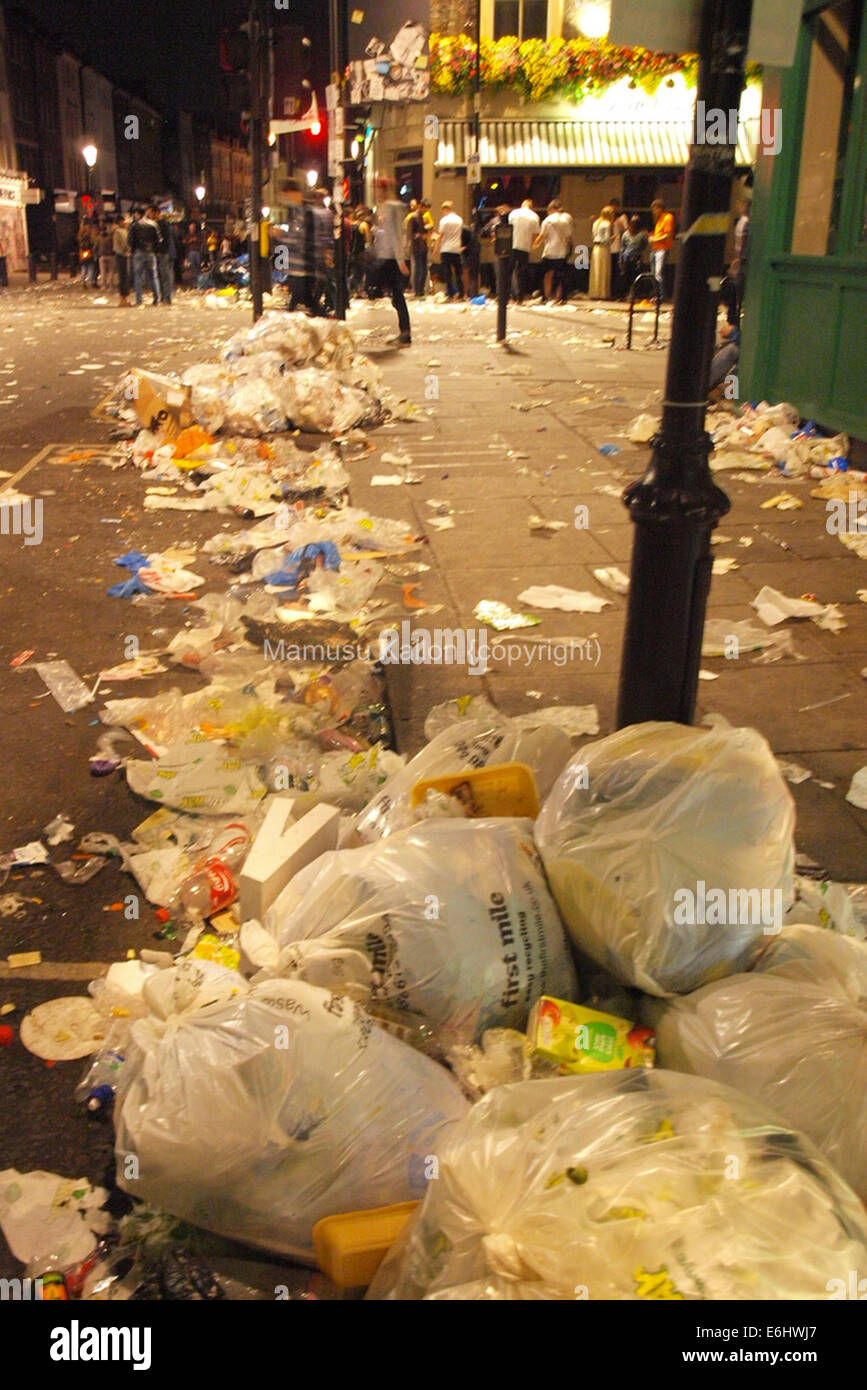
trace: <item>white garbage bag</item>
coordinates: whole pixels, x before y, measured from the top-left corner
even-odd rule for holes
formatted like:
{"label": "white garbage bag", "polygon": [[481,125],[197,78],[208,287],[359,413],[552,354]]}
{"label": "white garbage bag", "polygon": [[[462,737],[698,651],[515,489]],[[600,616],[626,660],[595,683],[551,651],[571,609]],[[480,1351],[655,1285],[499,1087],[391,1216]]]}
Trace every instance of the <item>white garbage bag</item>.
{"label": "white garbage bag", "polygon": [[862,1199],[867,1197],[867,944],[811,925],[786,926],[751,973],[734,975],[674,1001],[645,1001],[644,1016],[656,1034],[659,1065],[729,1084],[764,1103],[811,1138]]}
{"label": "white garbage bag", "polygon": [[242,943],[251,959],[276,973],[300,976],[330,989],[345,990],[397,1014],[415,1015],[431,1028],[442,1046],[477,1041],[486,1028],[522,1028],[538,995],[575,999],[578,985],[565,936],[534,846],[530,821],[506,818],[471,821],[429,820],[373,845],[327,853],[295,877],[264,916],[271,941],[249,947],[242,929]]}
{"label": "white garbage bag", "polygon": [[411,791],[418,781],[498,763],[521,762],[531,767],[540,796],[545,798],[570,757],[579,734],[599,732],[595,708],[545,708],[517,717],[506,716],[482,697],[467,702],[465,716],[458,712],[463,702],[455,700],[430,712],[425,726],[430,742],[374,797],[358,818],[355,826],[362,838],[370,842],[412,825],[417,820],[410,804]]}
{"label": "white garbage bag", "polygon": [[745,966],[771,934],[778,932],[792,897],[794,809],[792,799],[766,741],[754,730],[728,727],[694,728],[676,724],[644,723],[583,747],[563,772],[537,818],[536,837],[554,895],[574,942],[624,983],[657,995],[683,993]]}
{"label": "white garbage bag", "polygon": [[857,1198],[810,1142],[785,1127],[753,1099],[701,1078],[640,1070],[549,1080],[534,1080],[496,1087],[441,1139],[437,1152],[439,1178],[428,1187],[423,1204],[381,1267],[367,1296],[392,1299],[711,1300],[825,1300],[850,1271],[866,1268],[867,1218]]}
{"label": "white garbage bag", "polygon": [[151,1016],[134,1024],[115,1104],[117,1180],[128,1193],[205,1229],[284,1254],[310,1255],[313,1223],[328,1215],[420,1198],[444,1127],[465,1113],[467,1104],[448,1071],[374,1025],[371,1019],[348,1000],[301,982],[273,981],[249,988],[238,974],[208,962],[188,958],[144,985]]}

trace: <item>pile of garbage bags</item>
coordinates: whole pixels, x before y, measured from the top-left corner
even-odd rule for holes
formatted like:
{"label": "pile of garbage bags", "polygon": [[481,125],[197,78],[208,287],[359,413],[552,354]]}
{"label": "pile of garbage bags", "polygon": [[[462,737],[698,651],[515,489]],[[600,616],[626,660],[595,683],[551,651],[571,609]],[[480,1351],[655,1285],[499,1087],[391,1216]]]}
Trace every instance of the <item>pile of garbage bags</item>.
{"label": "pile of garbage bags", "polygon": [[810,1142],[780,1123],[750,1097],[707,1080],[667,1072],[627,1071],[586,1077],[531,1081],[495,1088],[442,1137],[438,1148],[439,1178],[429,1186],[419,1214],[383,1264],[368,1294],[374,1299],[789,1300],[828,1298],[829,1281],[862,1266],[867,1246],[867,1218],[860,1203]]}

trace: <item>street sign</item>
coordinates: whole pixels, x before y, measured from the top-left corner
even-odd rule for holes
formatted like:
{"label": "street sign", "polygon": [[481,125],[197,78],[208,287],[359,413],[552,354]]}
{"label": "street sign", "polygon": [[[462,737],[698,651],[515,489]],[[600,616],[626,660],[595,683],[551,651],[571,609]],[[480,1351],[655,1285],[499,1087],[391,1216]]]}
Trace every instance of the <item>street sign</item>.
{"label": "street sign", "polygon": [[470,155],[467,159],[467,182],[471,185],[479,185],[482,179],[481,160],[479,155]]}
{"label": "street sign", "polygon": [[[609,43],[625,46],[639,46],[652,51],[667,53],[694,53],[698,51],[702,0],[612,0]],[[754,0],[747,60],[773,66],[788,67],[793,64],[802,14],[802,5],[791,0]]]}

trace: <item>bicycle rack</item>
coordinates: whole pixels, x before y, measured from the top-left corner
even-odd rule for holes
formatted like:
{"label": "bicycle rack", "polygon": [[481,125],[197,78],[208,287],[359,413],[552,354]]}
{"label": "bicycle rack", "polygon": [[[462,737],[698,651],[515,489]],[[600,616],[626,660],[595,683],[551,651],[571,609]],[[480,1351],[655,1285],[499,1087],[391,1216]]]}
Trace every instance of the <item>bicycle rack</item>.
{"label": "bicycle rack", "polygon": [[629,295],[629,312],[626,348],[631,350],[632,336],[633,314],[638,285],[642,282],[650,282],[653,286],[656,303],[654,332],[652,340],[654,343],[658,342],[659,320],[661,301],[661,287],[655,276],[650,271],[645,271],[638,274],[634,279],[631,285]]}

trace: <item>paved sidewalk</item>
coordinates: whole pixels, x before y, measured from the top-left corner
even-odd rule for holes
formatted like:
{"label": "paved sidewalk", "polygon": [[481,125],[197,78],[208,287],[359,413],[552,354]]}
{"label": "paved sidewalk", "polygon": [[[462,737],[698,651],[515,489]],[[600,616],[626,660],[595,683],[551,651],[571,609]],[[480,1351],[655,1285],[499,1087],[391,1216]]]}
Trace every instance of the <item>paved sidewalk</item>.
{"label": "paved sidewalk", "polygon": [[[543,618],[539,626],[509,635],[510,654],[489,662],[488,674],[474,676],[459,666],[405,665],[389,668],[389,683],[399,748],[412,752],[424,741],[423,720],[431,704],[457,694],[484,691],[500,708],[515,714],[547,703],[596,703],[603,734],[613,731],[626,599],[598,585],[592,568],[615,565],[629,572],[633,528],[615,490],[644,473],[649,451],[623,437],[639,412],[658,413],[667,353],[651,346],[652,314],[638,317],[633,351],[626,353],[623,310],[589,307],[510,309],[508,347],[493,342],[496,309],[412,303],[414,346],[401,350],[385,344],[396,324],[390,303],[351,310],[362,347],[379,360],[388,383],[420,405],[420,418],[371,433],[377,451],[353,467],[353,500],[373,510],[406,519],[430,540],[416,597],[443,608],[432,616],[405,614],[417,627],[479,629],[472,610],[481,599],[494,599]],[[708,616],[759,623],[750,602],[763,585],[841,605],[848,625],[838,636],[805,622],[789,623],[800,660],[757,665],[748,653],[738,660],[702,659],[718,679],[700,683],[698,718],[712,711],[762,730],[777,754],[810,768],[815,778],[791,788],[798,806],[798,846],[840,879],[867,879],[867,814],[844,801],[853,774],[867,759],[867,606],[855,594],[867,585],[867,565],[825,530],[826,507],[808,495],[813,483],[766,479],[750,484],[717,474],[733,505],[718,533],[731,539],[714,547],[715,555],[734,557],[740,567],[713,579]],[[529,584],[556,584],[597,593],[612,602],[597,615],[529,610],[517,597]],[[381,453],[410,454],[421,484],[397,487],[370,486],[372,476],[396,472]],[[569,636],[592,639],[593,659],[582,659],[581,647],[565,665],[556,641]],[[760,502],[786,488],[803,500],[801,510],[761,510]],[[454,528],[437,532],[431,525],[433,498],[454,508]],[[554,533],[531,532],[530,514],[567,523]],[[576,530],[576,507],[587,507],[587,528]],[[605,442],[620,448],[615,456],[598,452]],[[551,638],[547,654],[535,650]]]}

